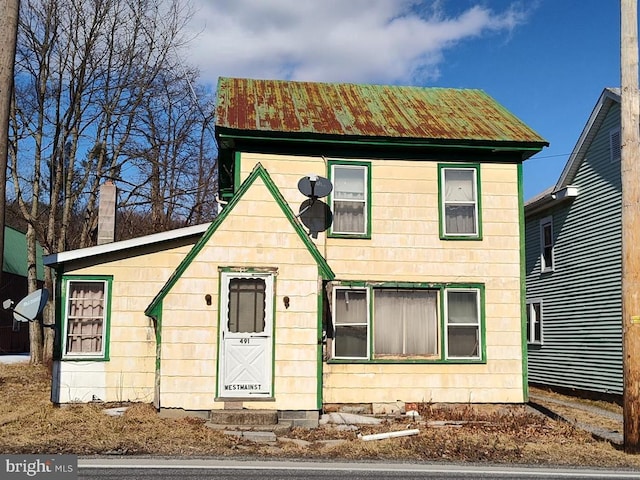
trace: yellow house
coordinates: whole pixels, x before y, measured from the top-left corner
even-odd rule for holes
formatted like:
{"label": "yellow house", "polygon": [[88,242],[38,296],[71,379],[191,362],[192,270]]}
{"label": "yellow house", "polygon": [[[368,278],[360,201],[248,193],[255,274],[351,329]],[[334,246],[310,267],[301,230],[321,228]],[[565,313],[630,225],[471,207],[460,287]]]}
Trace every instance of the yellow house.
{"label": "yellow house", "polygon": [[546,141],[482,91],[220,78],[215,133],[219,148],[219,190],[226,203],[214,223],[53,255],[44,261],[58,270],[58,349],[54,366],[52,401],[153,401],[157,408],[202,412],[225,408],[270,409],[313,425],[322,409],[355,403],[376,411],[401,402],[521,403],[527,400],[526,343],[524,336],[524,263],[522,162],[546,146]]}

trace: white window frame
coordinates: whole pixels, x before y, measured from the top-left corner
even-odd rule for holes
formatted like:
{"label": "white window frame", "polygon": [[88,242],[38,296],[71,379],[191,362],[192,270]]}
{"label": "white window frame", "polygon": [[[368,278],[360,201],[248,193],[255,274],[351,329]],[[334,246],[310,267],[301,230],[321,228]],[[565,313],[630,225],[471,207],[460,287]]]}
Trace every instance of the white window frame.
{"label": "white window frame", "polygon": [[[111,285],[111,281],[105,278],[77,277],[68,277],[63,279],[64,298],[63,319],[63,328],[61,340],[61,357],[65,360],[84,360],[89,359],[102,360],[106,360],[108,355],[109,328]],[[103,298],[102,335],[101,350],[92,352],[68,352],[68,346],[69,324],[69,306],[71,290],[71,283],[98,283],[103,285]]]}
{"label": "white window frame", "polygon": [[363,323],[358,323],[340,324],[334,312],[333,319],[334,336],[337,337],[337,331],[339,326],[342,327],[347,326],[360,327],[364,326],[367,332],[366,339],[366,355],[362,357],[360,356],[337,356],[335,350],[336,344],[336,337],[332,344],[332,358],[343,360],[370,360],[371,320],[371,295],[370,288],[353,286],[334,286],[332,293],[332,311],[336,312],[336,307],[337,291],[352,291],[365,292],[366,312],[366,321]]}
{"label": "white window frame", "polygon": [[[445,318],[444,323],[443,341],[445,346],[445,360],[479,360],[483,358],[482,329],[482,316],[481,303],[482,305],[481,290],[478,288],[446,288],[443,290],[444,314]],[[461,323],[457,322],[453,323],[449,323],[449,301],[448,292],[473,292],[476,296],[476,314],[477,322],[473,323]],[[449,325],[456,327],[477,327],[477,356],[454,356],[449,354]]]}
{"label": "white window frame", "polygon": [[609,131],[609,144],[610,162],[613,163],[621,161],[621,128],[614,128]]}
{"label": "white window frame", "polygon": [[[363,213],[364,219],[363,226],[363,230],[355,232],[351,231],[346,232],[335,229],[335,220],[332,225],[330,232],[332,235],[362,237],[368,236],[370,231],[369,226],[370,218],[369,220],[370,198],[369,192],[370,190],[369,181],[371,164],[342,162],[335,160],[331,160],[330,169],[330,176],[331,180],[334,184],[334,188],[331,197],[331,211],[335,217],[336,215],[335,202],[349,202],[363,204]],[[336,198],[337,193],[335,188],[336,178],[336,168],[341,169],[361,170],[363,177],[363,200],[359,200],[344,198]]]}
{"label": "white window frame", "polygon": [[[543,273],[555,271],[555,244],[554,240],[553,217],[548,215],[540,220],[540,258],[541,272]],[[550,230],[551,243],[548,246],[545,242],[545,229],[547,226]],[[550,258],[551,260],[549,265],[545,258],[545,251],[547,248],[551,249]]]}
{"label": "white window frame", "polygon": [[[440,206],[442,234],[443,238],[480,238],[480,218],[479,195],[478,167],[474,166],[442,166],[440,169],[440,186],[441,190],[440,194],[441,198]],[[446,172],[452,170],[469,171],[473,171],[473,187],[474,193],[472,202],[464,201],[451,201],[446,199]],[[461,233],[457,232],[447,232],[447,220],[446,209],[447,205],[453,205],[457,204],[464,205],[469,205],[473,203],[474,211],[474,232]]]}
{"label": "white window frame", "polygon": [[[543,343],[543,300],[541,299],[531,299],[526,301],[527,323],[527,343],[534,345],[542,345]],[[536,338],[536,327],[539,323],[540,338]],[[539,305],[536,312],[535,305]]]}

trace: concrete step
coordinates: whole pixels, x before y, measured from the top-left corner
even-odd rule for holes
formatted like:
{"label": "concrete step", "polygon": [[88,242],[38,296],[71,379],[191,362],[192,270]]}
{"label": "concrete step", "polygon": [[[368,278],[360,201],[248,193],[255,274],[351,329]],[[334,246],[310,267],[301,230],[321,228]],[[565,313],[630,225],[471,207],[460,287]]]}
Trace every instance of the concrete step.
{"label": "concrete step", "polygon": [[225,409],[223,410],[211,410],[209,418],[209,423],[216,425],[238,425],[251,426],[274,425],[278,425],[278,415],[276,410],[261,410],[239,409]]}
{"label": "concrete step", "polygon": [[291,430],[292,426],[290,422],[281,422],[275,425],[231,425],[215,424],[211,422],[206,422],[205,426],[212,429],[222,431],[226,434],[231,434],[228,432],[234,432],[238,433],[238,436],[243,436],[239,433],[264,432],[272,433],[278,436],[287,434]]}

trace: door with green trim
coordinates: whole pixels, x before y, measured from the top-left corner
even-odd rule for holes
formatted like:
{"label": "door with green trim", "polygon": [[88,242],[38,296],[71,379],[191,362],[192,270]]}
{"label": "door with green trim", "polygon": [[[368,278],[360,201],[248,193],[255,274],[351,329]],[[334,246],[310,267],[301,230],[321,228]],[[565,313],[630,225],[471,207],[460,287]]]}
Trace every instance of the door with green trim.
{"label": "door with green trim", "polygon": [[220,397],[248,398],[271,397],[273,356],[272,350],[274,289],[273,288],[273,275],[269,273],[223,272],[221,276],[220,343],[218,390]]}

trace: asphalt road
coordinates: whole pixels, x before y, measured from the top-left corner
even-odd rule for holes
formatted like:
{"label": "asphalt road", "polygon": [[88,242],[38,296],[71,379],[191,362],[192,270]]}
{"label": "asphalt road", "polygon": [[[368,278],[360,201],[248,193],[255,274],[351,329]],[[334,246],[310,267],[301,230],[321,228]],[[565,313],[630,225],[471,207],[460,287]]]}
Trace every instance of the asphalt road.
{"label": "asphalt road", "polygon": [[187,480],[219,479],[224,480],[323,480],[335,479],[356,480],[372,480],[376,479],[393,480],[440,479],[457,480],[492,479],[500,480],[561,479],[583,480],[606,479],[640,479],[640,472],[578,469],[561,469],[517,466],[511,467],[467,466],[436,464],[355,463],[289,461],[284,462],[264,461],[211,460],[141,459],[125,458],[121,459],[80,459],[78,479],[103,480],[128,479]]}

